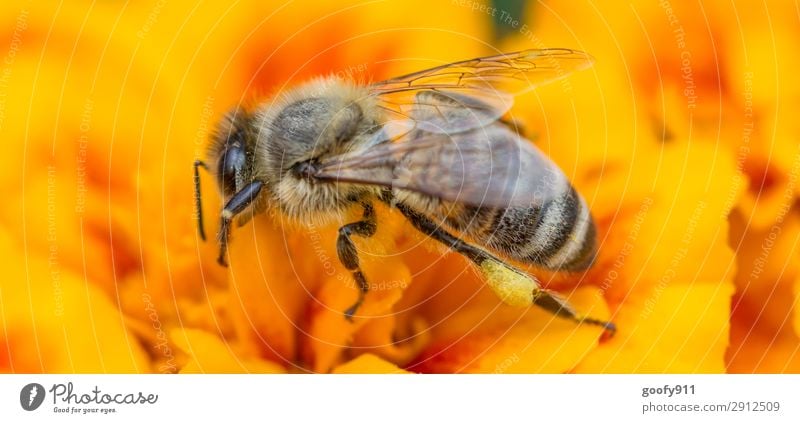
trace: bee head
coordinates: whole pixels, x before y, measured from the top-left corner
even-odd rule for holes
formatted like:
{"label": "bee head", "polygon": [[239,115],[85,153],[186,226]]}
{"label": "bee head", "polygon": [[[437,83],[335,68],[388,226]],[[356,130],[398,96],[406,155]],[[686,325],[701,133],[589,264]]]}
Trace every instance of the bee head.
{"label": "bee head", "polygon": [[219,187],[225,198],[229,198],[244,187],[251,180],[253,161],[253,148],[255,136],[252,132],[251,124],[251,116],[242,110],[236,109],[226,114],[214,132],[209,157],[213,160],[209,164],[216,177]]}

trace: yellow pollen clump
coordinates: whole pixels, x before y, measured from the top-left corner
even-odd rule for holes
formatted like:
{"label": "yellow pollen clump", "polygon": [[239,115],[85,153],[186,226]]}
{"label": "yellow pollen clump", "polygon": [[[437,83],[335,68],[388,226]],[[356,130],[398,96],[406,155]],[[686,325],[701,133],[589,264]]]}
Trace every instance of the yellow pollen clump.
{"label": "yellow pollen clump", "polygon": [[534,297],[533,292],[538,289],[538,284],[532,277],[516,271],[501,263],[495,260],[490,259],[483,262],[480,266],[481,271],[485,279],[487,284],[503,302],[509,305],[519,307],[527,307],[533,304]]}

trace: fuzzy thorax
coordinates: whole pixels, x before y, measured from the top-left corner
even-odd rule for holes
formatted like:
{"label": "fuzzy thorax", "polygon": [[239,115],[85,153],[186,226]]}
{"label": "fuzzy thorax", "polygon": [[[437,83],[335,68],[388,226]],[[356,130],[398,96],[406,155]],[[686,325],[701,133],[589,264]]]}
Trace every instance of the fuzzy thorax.
{"label": "fuzzy thorax", "polygon": [[276,206],[283,216],[293,223],[302,226],[320,226],[345,219],[348,212],[364,198],[368,193],[366,188],[347,184],[342,184],[327,182],[309,181],[288,176],[279,181],[274,190],[272,202]]}

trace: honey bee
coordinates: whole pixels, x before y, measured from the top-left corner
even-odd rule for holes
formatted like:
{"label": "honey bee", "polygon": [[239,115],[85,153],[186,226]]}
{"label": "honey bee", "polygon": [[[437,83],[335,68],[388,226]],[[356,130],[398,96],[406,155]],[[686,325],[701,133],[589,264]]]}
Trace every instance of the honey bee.
{"label": "honey bee", "polygon": [[210,170],[216,177],[224,201],[218,235],[220,264],[226,266],[226,251],[234,218],[242,224],[255,214],[272,207],[289,220],[302,225],[318,225],[340,219],[356,206],[363,210],[361,219],[340,227],[337,240],[338,258],[360,287],[358,299],[343,314],[352,320],[368,291],[369,284],[361,268],[353,237],[370,238],[377,230],[377,217],[372,204],[382,202],[401,213],[417,230],[470,259],[482,273],[488,285],[508,304],[520,306],[535,304],[558,316],[616,331],[614,324],[580,315],[557,293],[542,288],[537,280],[498,257],[502,256],[549,270],[574,271],[588,269],[596,255],[595,226],[588,207],[558,167],[504,119],[515,96],[593,65],[591,55],[565,48],[522,51],[452,63],[371,84],[360,83],[333,76],[310,81],[248,111],[237,108],[226,115],[214,133],[208,157],[210,165],[198,160],[194,166],[199,233],[204,240],[198,168]]}

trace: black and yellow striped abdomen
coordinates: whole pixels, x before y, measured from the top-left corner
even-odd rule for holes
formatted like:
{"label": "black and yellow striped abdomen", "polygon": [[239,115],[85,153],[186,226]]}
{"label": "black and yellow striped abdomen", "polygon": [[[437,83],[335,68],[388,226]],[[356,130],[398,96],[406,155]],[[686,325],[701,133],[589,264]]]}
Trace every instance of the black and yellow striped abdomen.
{"label": "black and yellow striped abdomen", "polygon": [[584,270],[592,264],[596,251],[596,229],[588,208],[583,200],[571,185],[565,184],[564,194],[544,202],[541,206],[501,208],[488,206],[480,207],[449,203],[437,208],[431,215],[434,220],[442,222],[451,228],[468,236],[473,242],[513,259],[532,264],[551,270]]}

